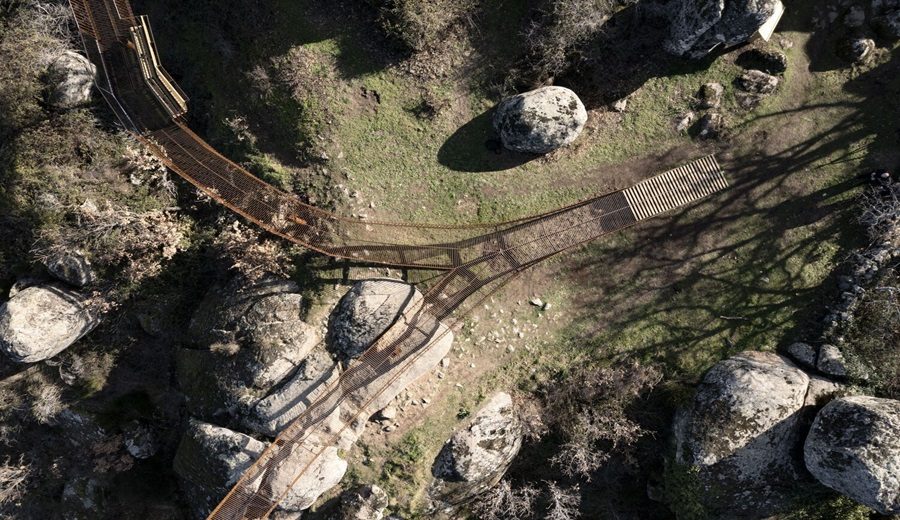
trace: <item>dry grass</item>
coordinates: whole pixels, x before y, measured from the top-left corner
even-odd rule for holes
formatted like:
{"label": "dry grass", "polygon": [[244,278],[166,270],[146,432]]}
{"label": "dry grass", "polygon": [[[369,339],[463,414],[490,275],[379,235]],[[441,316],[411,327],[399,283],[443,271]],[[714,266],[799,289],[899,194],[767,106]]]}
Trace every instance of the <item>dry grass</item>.
{"label": "dry grass", "polygon": [[0,507],[14,504],[20,501],[24,493],[27,481],[31,474],[31,468],[25,461],[24,456],[21,456],[16,462],[8,458],[0,465]]}

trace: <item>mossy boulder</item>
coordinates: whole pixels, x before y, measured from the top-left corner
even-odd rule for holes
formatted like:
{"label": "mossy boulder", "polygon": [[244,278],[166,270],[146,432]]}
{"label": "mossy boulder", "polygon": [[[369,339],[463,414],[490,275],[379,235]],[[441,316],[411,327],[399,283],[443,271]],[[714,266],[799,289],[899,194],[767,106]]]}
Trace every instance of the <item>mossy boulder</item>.
{"label": "mossy boulder", "polygon": [[785,358],[772,353],[744,352],[715,364],[705,375],[690,406],[680,411],[675,425],[676,463],[696,468],[702,491],[701,500],[711,513],[721,512],[724,507],[732,518],[760,518],[780,511],[790,503],[795,491],[803,487],[806,478],[799,452],[804,433],[805,401],[810,379],[805,373]]}
{"label": "mossy boulder", "polygon": [[833,400],[817,414],[804,446],[804,458],[806,466],[819,482],[885,515],[900,514],[900,401],[866,396],[853,396]]}
{"label": "mossy boulder", "polygon": [[587,112],[582,102],[574,92],[567,88],[556,86],[548,86],[506,98],[497,107],[493,119],[493,126],[500,136],[502,143],[507,149],[518,152],[538,154],[544,154],[571,144],[579,136],[587,121]]}

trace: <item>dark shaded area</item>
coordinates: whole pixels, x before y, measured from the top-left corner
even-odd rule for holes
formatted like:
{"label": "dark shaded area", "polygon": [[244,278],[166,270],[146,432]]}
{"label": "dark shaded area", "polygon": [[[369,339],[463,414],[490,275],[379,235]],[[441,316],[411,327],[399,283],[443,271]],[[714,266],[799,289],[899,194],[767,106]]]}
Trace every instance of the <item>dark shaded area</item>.
{"label": "dark shaded area", "polygon": [[631,94],[652,78],[695,72],[706,69],[721,53],[717,53],[702,60],[688,60],[674,57],[663,51],[662,43],[668,35],[669,21],[664,12],[649,2],[642,2],[620,10],[607,21],[593,38],[574,49],[571,67],[556,78],[555,84],[567,87],[576,92],[589,109],[610,103]]}
{"label": "dark shaded area", "polygon": [[492,121],[494,110],[492,109],[479,115],[455,131],[440,148],[437,159],[443,165],[460,172],[491,172],[505,170],[519,166],[540,157],[539,155],[528,154],[511,151],[504,148],[497,133],[493,128]]}

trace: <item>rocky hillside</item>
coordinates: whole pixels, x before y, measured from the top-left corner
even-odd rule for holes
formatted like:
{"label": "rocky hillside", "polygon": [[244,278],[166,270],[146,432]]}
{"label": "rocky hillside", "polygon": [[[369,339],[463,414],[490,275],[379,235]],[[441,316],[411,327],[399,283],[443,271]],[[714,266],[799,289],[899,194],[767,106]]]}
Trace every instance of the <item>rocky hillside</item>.
{"label": "rocky hillside", "polygon": [[[527,270],[497,293],[483,297],[405,371],[390,370],[354,389],[309,439],[313,451],[287,450],[263,483],[286,494],[272,518],[349,519],[475,518],[480,519],[881,519],[900,514],[900,364],[898,360],[900,219],[896,122],[900,116],[900,5],[894,0],[745,0],[549,0],[514,2],[438,0],[289,0],[195,2],[137,0],[134,10],[151,15],[162,60],[191,97],[187,123],[218,149],[269,183],[352,220],[484,225],[554,210],[596,194],[624,188],[662,170],[714,152],[725,169],[731,188],[704,203],[634,227]],[[97,68],[86,59],[66,1],[20,0],[0,6],[0,518],[203,518],[285,427],[338,382],[377,338],[402,334],[405,314],[420,305],[436,274],[335,261],[261,232],[179,179],[119,124],[94,87]],[[771,39],[757,38],[771,20],[780,22]]]}

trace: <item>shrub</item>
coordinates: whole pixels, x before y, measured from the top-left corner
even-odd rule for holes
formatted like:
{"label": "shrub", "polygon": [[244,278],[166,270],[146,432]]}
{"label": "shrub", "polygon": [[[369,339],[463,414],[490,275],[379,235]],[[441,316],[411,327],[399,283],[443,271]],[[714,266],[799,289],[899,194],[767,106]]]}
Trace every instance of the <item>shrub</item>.
{"label": "shrub", "polygon": [[0,508],[15,504],[20,501],[23,495],[26,482],[31,474],[31,467],[25,463],[24,456],[21,456],[15,463],[8,458],[0,465]]}
{"label": "shrub", "polygon": [[868,384],[875,388],[878,393],[894,398],[900,398],[900,359],[897,355],[897,346],[900,342],[900,278],[894,270],[888,268],[875,282],[862,297],[847,332],[844,352],[850,362],[851,369],[856,375],[868,379]]}
{"label": "shrub", "polygon": [[545,482],[548,505],[546,513],[543,517],[547,520],[573,520],[581,516],[579,510],[580,497],[579,488],[577,485],[567,488],[560,487],[556,482]]}
{"label": "shrub", "polygon": [[568,68],[570,55],[574,48],[599,31],[605,22],[616,12],[622,8],[635,2],[635,0],[548,0],[540,15],[526,31],[526,39],[528,47],[528,66],[537,80],[545,80],[552,77]]}
{"label": "shrub", "polygon": [[469,20],[476,3],[474,0],[370,0],[379,9],[381,24],[386,33],[400,41],[411,51],[417,52],[437,47],[456,26]]}
{"label": "shrub", "polygon": [[482,520],[521,520],[531,518],[535,513],[535,505],[539,492],[537,488],[528,484],[513,488],[509,481],[504,479],[480,497],[472,506],[472,510],[476,517]]}
{"label": "shrub", "polygon": [[580,476],[587,478],[607,460],[613,451],[625,451],[646,433],[642,427],[627,416],[626,409],[635,399],[655,386],[661,379],[661,373],[654,368],[632,363],[609,368],[579,368],[550,387],[545,396],[546,421],[549,428],[564,439],[562,450],[550,460],[568,477]]}
{"label": "shrub", "polygon": [[57,417],[64,407],[63,403],[62,390],[59,386],[42,376],[38,375],[32,380],[28,386],[28,393],[31,397],[30,411],[34,420],[40,424],[52,425],[56,424]]}
{"label": "shrub", "polygon": [[699,476],[699,467],[681,464],[669,459],[666,464],[665,473],[665,500],[667,505],[674,514],[678,520],[704,520],[708,518],[708,514],[700,499],[702,492],[702,486]]}
{"label": "shrub", "polygon": [[[848,327],[844,352],[848,359],[852,373],[862,379],[867,379],[869,384],[878,392],[893,398],[900,398],[900,360],[896,354],[896,347],[900,342],[900,277],[897,273],[896,266],[885,265],[869,285],[853,312],[853,318]],[[876,244],[891,243],[896,244],[900,238],[900,183],[878,185],[872,188],[861,199],[862,210],[859,220],[866,229],[870,239]]]}
{"label": "shrub", "polygon": [[5,16],[0,19],[0,142],[6,140],[11,133],[44,117],[41,105],[44,87],[41,79],[50,62],[63,51],[71,40],[69,8],[66,4],[32,0],[15,2],[5,7]]}

